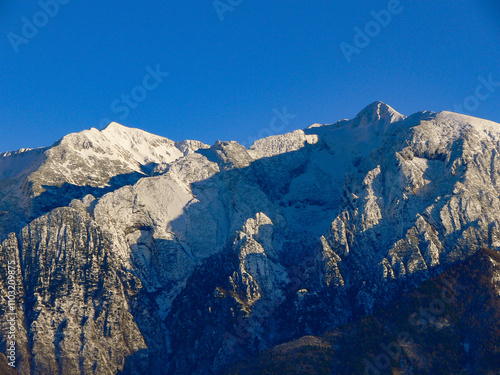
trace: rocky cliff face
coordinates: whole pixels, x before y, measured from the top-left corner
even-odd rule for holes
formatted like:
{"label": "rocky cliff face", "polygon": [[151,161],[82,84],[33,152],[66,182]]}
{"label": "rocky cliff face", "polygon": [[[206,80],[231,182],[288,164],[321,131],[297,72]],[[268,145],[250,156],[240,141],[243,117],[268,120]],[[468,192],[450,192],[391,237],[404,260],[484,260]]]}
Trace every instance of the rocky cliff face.
{"label": "rocky cliff face", "polygon": [[[243,359],[269,347],[304,335],[319,334],[387,305],[397,294],[416,286],[483,247],[499,248],[500,194],[500,124],[447,112],[421,112],[407,118],[379,101],[365,108],[356,118],[329,125],[320,125],[257,141],[248,149],[235,142],[217,142],[211,147],[195,141],[176,142],[113,123],[102,132],[95,129],[67,136],[49,148],[0,154],[0,257],[1,312],[8,312],[8,261],[13,261],[16,293],[16,368],[18,373],[61,374],[201,374],[222,372],[229,363]],[[0,325],[0,366],[8,349],[9,323],[4,319]]]}
{"label": "rocky cliff face", "polygon": [[497,374],[500,361],[500,339],[498,321],[500,314],[500,300],[498,296],[500,255],[491,249],[481,249],[463,261],[456,262],[443,273],[424,282],[416,289],[396,298],[387,305],[372,314],[327,332],[320,337],[309,335],[271,348],[254,357],[231,365],[225,374],[261,374],[266,373],[331,374],[354,375],[361,374],[376,375],[393,373],[402,374]]}

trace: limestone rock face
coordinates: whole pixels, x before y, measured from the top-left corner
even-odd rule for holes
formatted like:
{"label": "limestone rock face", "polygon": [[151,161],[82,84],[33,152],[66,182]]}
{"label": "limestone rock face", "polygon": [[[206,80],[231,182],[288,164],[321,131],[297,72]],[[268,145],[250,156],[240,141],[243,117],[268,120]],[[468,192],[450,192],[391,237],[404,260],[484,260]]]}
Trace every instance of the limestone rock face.
{"label": "limestone rock face", "polygon": [[[126,357],[145,347],[144,340],[129,310],[129,300],[137,294],[140,280],[116,267],[110,266],[118,260],[111,251],[111,244],[105,239],[97,226],[86,211],[66,207],[57,209],[35,220],[22,230],[19,244],[13,234],[3,243],[2,251],[8,259],[12,258],[17,265],[18,291],[16,298],[17,323],[18,332],[16,344],[20,353],[18,366],[21,373],[29,373],[30,368],[36,373],[44,374],[63,373],[115,373],[123,366]],[[1,306],[7,310],[9,306]]]}
{"label": "limestone rock face", "polygon": [[[20,374],[203,374],[220,372],[230,363],[277,344],[306,335],[316,335],[388,304],[397,294],[414,287],[459,260],[465,259],[482,247],[500,248],[500,124],[447,112],[422,112],[406,117],[379,101],[365,108],[356,118],[329,125],[314,125],[306,129],[258,140],[248,149],[234,141],[218,142],[211,146],[195,141],[174,141],[113,123],[101,131],[94,129],[67,136],[49,148],[0,154],[0,313],[9,313],[9,282],[15,282],[16,366]],[[0,363],[5,363],[10,324],[4,319],[0,324]]]}
{"label": "limestone rock face", "polygon": [[297,130],[288,134],[272,136],[255,141],[249,149],[250,155],[255,159],[266,157],[270,157],[288,152],[296,151],[308,144],[313,144],[318,141],[318,137],[315,135],[308,135],[302,130]]}

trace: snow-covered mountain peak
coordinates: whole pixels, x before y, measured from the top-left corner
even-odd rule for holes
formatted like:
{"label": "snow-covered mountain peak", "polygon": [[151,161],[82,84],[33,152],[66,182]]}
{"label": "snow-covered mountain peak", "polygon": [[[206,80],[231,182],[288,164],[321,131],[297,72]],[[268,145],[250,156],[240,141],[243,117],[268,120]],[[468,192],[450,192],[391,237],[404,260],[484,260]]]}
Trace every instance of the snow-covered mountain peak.
{"label": "snow-covered mountain peak", "polygon": [[[380,101],[376,101],[366,107],[361,111],[352,120],[343,119],[331,124],[313,124],[306,129],[306,133],[311,134],[320,134],[330,136],[333,129],[338,129],[342,132],[348,132],[355,131],[351,135],[357,140],[367,141],[370,138],[387,135],[393,124],[406,119],[407,117],[398,112],[388,105]],[[415,118],[415,123],[419,123],[420,119]]]}
{"label": "snow-covered mountain peak", "polygon": [[111,160],[116,160],[128,164],[132,170],[137,170],[137,165],[145,165],[153,163],[161,163],[170,162],[184,155],[175,145],[175,142],[167,138],[160,136],[139,129],[124,126],[115,122],[113,122],[101,130],[94,128],[76,133],[69,134],[64,137],[53,145],[53,149],[50,153],[57,153],[55,149],[64,149],[64,153],[76,153],[83,158],[100,159],[105,158]]}
{"label": "snow-covered mountain peak", "polygon": [[125,130],[130,129],[132,128],[123,125],[116,122],[110,122],[110,123],[101,129],[101,131],[106,131],[106,130],[110,131],[116,129],[121,130]]}
{"label": "snow-covered mountain peak", "polygon": [[111,142],[115,142],[123,145],[128,148],[134,144],[136,145],[144,143],[149,143],[153,142],[153,146],[159,143],[167,143],[170,145],[174,145],[173,141],[167,138],[157,135],[148,132],[137,128],[128,127],[117,123],[113,122],[106,127],[100,132],[107,137]]}
{"label": "snow-covered mountain peak", "polygon": [[406,117],[398,112],[388,105],[380,101],[376,101],[363,109],[353,120],[352,126],[376,126],[381,124],[386,125],[405,119]]}
{"label": "snow-covered mountain peak", "polygon": [[[174,142],[166,138],[115,123],[111,124],[101,131],[95,128],[85,130],[67,135],[49,147],[15,154],[9,153],[0,155],[0,213],[4,206],[13,215],[21,215],[21,217],[32,217],[48,211],[55,207],[68,204],[73,198],[80,198],[88,193],[99,195],[117,188],[135,183],[139,178],[150,175],[155,166],[172,162],[184,156],[184,152],[176,146]],[[13,230],[12,224],[15,220],[5,214],[0,220],[0,231],[4,226]]]}
{"label": "snow-covered mountain peak", "polygon": [[112,122],[102,129],[102,133],[110,139],[130,139],[139,141],[144,140],[148,140],[153,138],[158,139],[162,139],[167,140],[167,138],[156,135],[143,130],[138,128],[128,127],[115,122]]}

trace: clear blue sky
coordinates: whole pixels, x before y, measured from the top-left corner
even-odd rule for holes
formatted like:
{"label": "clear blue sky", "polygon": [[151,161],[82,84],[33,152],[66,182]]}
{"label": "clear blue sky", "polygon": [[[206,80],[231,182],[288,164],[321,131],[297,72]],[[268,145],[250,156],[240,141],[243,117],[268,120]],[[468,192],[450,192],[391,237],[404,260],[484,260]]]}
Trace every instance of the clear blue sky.
{"label": "clear blue sky", "polygon": [[[105,1],[59,0],[67,4],[47,9],[53,16],[45,16],[38,1],[1,0],[0,5],[0,151],[49,145],[66,134],[102,125],[102,119],[114,120],[177,140],[196,139],[212,144],[216,139],[244,141],[277,131],[286,132],[315,123],[331,123],[343,118],[351,118],[366,105],[381,99],[405,115],[421,110],[453,110],[455,104],[461,105],[465,113],[500,122],[500,7],[494,0],[401,0],[399,8],[392,1],[219,0],[217,14],[213,0],[181,0]],[[372,11],[377,12],[392,8],[391,21],[377,28]],[[371,33],[369,45],[359,37],[355,45],[356,27]],[[169,77],[149,77],[148,69],[156,70],[158,65],[161,72],[169,72]],[[285,107],[288,114],[284,123],[275,115]],[[476,90],[490,75],[495,84]],[[358,48],[347,57],[340,46]],[[124,104],[122,95],[132,95],[137,99]],[[35,32],[26,22],[39,24]]]}

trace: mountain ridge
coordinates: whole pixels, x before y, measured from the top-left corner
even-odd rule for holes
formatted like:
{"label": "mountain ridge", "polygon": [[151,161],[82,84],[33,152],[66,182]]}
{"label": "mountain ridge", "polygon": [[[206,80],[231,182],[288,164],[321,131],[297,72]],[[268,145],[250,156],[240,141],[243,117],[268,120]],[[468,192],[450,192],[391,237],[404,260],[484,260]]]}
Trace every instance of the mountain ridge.
{"label": "mountain ridge", "polygon": [[[50,148],[19,154],[35,158],[17,176],[1,156],[0,171],[6,171],[0,181],[0,254],[6,261],[14,255],[21,270],[19,285],[19,321],[25,331],[20,332],[19,346],[23,350],[17,366],[21,374],[61,372],[116,374],[121,373],[200,374],[221,372],[232,362],[247,358],[270,347],[307,335],[316,335],[356,320],[390,303],[398,294],[412,289],[483,248],[500,248],[500,124],[448,112],[422,112],[406,117],[380,101],[368,105],[353,119],[264,138],[247,148],[233,141],[216,141],[212,147],[196,141],[175,141],[114,123],[101,131],[93,129],[66,136]],[[0,269],[2,295],[6,297],[6,269]],[[0,350],[6,338],[5,326],[0,326]]]}

